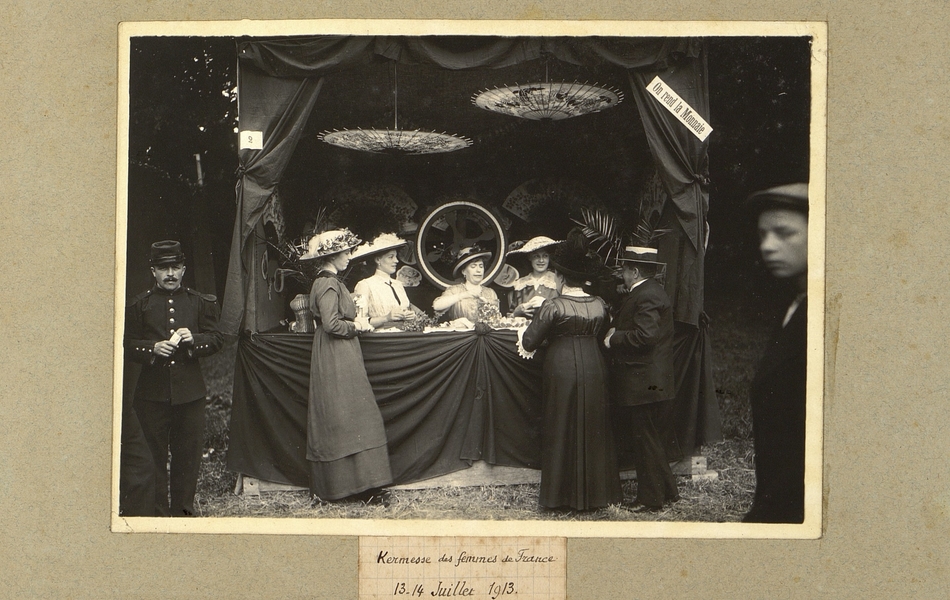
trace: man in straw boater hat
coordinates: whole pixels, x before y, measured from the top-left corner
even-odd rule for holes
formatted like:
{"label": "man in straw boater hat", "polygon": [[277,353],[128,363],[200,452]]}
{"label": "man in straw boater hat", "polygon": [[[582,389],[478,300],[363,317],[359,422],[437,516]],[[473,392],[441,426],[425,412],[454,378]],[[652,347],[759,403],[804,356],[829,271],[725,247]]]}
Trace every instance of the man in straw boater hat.
{"label": "man in straw boater hat", "polygon": [[[191,516],[195,514],[194,501],[204,440],[206,390],[198,358],[218,352],[224,339],[217,326],[219,312],[215,296],[200,293],[182,285],[185,258],[179,241],[166,240],[151,244],[150,264],[155,283],[150,289],[133,298],[126,308],[125,350],[128,358],[143,365],[134,393],[134,409],[140,423],[154,462],[156,516]],[[171,452],[170,478],[168,465],[169,448]],[[169,478],[171,501],[169,505]]]}
{"label": "man in straw boater hat", "polygon": [[780,325],[776,329],[759,364],[750,390],[755,455],[756,489],[752,507],[743,520],[749,522],[800,523],[804,520],[806,361],[808,222],[808,187],[806,183],[795,183],[770,188],[752,194],[747,201],[747,207],[758,226],[759,247],[763,263],[773,276],[789,285],[795,295]]}
{"label": "man in straw boater hat", "polygon": [[679,497],[675,479],[666,456],[657,427],[665,403],[675,396],[673,365],[673,314],[671,302],[663,287],[653,278],[662,263],[657,262],[657,249],[647,247],[627,246],[620,257],[624,285],[620,307],[615,319],[604,340],[610,362],[611,399],[618,416],[615,425],[619,448],[631,452],[637,476],[637,502],[640,511],[659,511],[666,502],[675,502]]}

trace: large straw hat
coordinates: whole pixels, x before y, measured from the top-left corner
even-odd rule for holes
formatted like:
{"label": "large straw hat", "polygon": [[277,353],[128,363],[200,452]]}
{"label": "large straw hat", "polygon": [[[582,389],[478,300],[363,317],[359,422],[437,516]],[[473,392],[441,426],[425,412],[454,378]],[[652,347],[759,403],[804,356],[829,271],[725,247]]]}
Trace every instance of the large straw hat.
{"label": "large straw hat", "polygon": [[515,242],[510,245],[507,253],[508,255],[521,254],[530,255],[532,252],[561,243],[546,236],[539,236],[530,239],[526,242]]}
{"label": "large straw hat", "polygon": [[332,255],[354,247],[360,244],[362,240],[356,236],[348,229],[346,228],[340,230],[331,230],[314,235],[308,242],[308,252],[301,256],[299,260],[310,260]]}
{"label": "large straw hat", "polygon": [[407,241],[392,233],[382,233],[371,241],[360,246],[354,251],[351,257],[352,260],[361,259],[407,245]]}

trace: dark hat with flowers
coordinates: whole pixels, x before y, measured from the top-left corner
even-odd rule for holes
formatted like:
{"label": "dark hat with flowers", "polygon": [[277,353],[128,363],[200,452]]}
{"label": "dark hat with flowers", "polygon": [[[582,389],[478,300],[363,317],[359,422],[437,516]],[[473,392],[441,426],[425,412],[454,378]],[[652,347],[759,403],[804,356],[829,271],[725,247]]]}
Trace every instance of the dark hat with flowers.
{"label": "dark hat with flowers", "polygon": [[483,251],[477,246],[468,247],[462,248],[459,252],[456,263],[453,270],[453,277],[457,277],[459,272],[466,266],[472,262],[479,259],[486,261],[492,256],[491,252]]}
{"label": "dark hat with flowers", "polygon": [[589,249],[588,239],[580,228],[574,228],[568,234],[565,240],[556,246],[551,258],[552,267],[558,272],[567,277],[577,280],[593,280],[599,278],[609,271],[605,266],[600,256]]}

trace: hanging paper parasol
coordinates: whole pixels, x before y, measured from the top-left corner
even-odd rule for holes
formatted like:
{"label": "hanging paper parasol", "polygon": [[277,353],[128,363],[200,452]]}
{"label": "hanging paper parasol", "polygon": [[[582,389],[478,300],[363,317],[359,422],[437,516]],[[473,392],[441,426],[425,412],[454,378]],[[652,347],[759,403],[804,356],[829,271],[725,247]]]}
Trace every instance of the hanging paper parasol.
{"label": "hanging paper parasol", "polygon": [[357,129],[325,131],[318,135],[318,139],[336,146],[357,150],[379,153],[417,155],[455,151],[470,146],[473,142],[467,138],[450,134],[416,130],[415,131],[382,129]]}
{"label": "hanging paper parasol", "polygon": [[318,136],[320,140],[330,144],[349,149],[378,153],[404,155],[416,155],[449,152],[465,148],[473,144],[469,138],[452,134],[418,130],[400,130],[398,124],[398,88],[394,63],[393,70],[393,99],[394,129],[346,129],[321,132]]}
{"label": "hanging paper parasol", "polygon": [[623,99],[623,93],[618,90],[575,81],[571,82],[532,83],[523,85],[505,86],[479,92],[473,96],[472,101],[477,107],[507,115],[534,120],[560,120],[601,111],[619,104]]}

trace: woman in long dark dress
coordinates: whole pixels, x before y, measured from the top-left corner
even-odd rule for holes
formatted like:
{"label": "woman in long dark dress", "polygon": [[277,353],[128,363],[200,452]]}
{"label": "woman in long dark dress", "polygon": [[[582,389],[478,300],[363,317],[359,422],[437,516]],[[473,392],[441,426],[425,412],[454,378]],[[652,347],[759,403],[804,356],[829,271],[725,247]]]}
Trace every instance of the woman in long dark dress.
{"label": "woman in long dark dress", "polygon": [[555,250],[554,261],[565,282],[559,297],[544,302],[523,334],[521,343],[524,350],[532,351],[549,339],[543,370],[542,404],[543,414],[541,484],[539,502],[542,507],[552,509],[568,507],[579,510],[589,510],[621,503],[622,493],[609,413],[606,362],[598,344],[609,323],[607,307],[603,300],[583,290],[584,282],[601,266],[596,259],[586,257],[587,245],[582,233],[572,231],[564,245]]}
{"label": "woman in long dark dress", "polygon": [[357,334],[372,329],[365,318],[357,318],[356,304],[337,275],[348,265],[352,249],[361,241],[347,229],[321,233],[310,240],[308,253],[300,259],[318,261],[319,271],[310,292],[310,304],[317,322],[313,343],[307,424],[307,453],[311,493],[321,500],[329,501],[345,499],[377,502],[385,500],[380,488],[392,482],[386,436],[383,421],[367,377]]}

